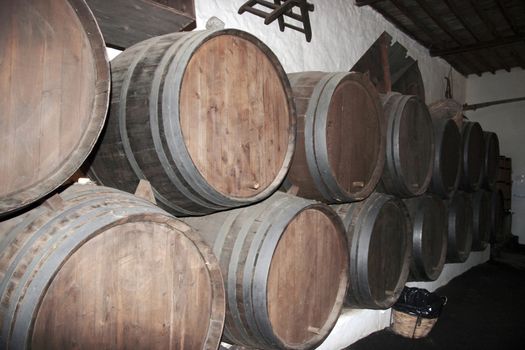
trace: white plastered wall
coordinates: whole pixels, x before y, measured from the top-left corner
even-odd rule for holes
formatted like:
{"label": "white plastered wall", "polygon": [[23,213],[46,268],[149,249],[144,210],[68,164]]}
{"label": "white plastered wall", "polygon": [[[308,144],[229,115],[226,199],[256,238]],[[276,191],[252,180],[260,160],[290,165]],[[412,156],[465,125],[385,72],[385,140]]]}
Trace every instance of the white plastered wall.
{"label": "white plastered wall", "polygon": [[[304,34],[287,28],[284,32],[280,32],[276,21],[264,26],[263,19],[248,13],[238,15],[238,9],[246,0],[195,0],[197,20],[197,29],[204,29],[208,18],[216,17],[224,22],[226,28],[234,28],[246,31],[256,36],[272,49],[288,73],[312,70],[335,72],[336,71],[348,71],[370,47],[385,30],[393,37],[393,42],[397,41],[407,49],[410,56],[417,60],[422,74],[426,92],[426,102],[430,103],[443,98],[445,89],[445,77],[449,73],[450,65],[442,59],[429,57],[428,50],[400,31],[369,7],[356,7],[351,0],[309,0],[316,7],[310,15],[313,36],[310,43],[306,42]],[[452,71],[454,99],[464,103],[466,79],[454,70]],[[118,50],[108,49],[109,58],[113,58],[118,54]]]}
{"label": "white plastered wall", "polygon": [[[497,105],[472,111],[466,112],[468,118],[479,122],[484,130],[494,131],[499,135],[500,153],[512,158],[513,186],[512,207],[513,215],[512,230],[514,234],[518,236],[520,244],[525,244],[525,101],[513,103]],[[470,76],[467,80],[467,90],[466,99],[468,103],[472,104],[519,97],[525,97],[525,70],[518,67],[509,72],[499,71],[494,74],[486,73],[481,76]]]}
{"label": "white plastered wall", "polygon": [[[213,16],[217,17],[225,23],[226,28],[235,28],[247,31],[256,36],[268,45],[278,57],[287,73],[312,70],[329,71],[348,71],[380,36],[383,31],[387,31],[394,39],[408,49],[408,54],[418,61],[425,85],[427,103],[443,98],[445,89],[445,77],[449,73],[450,65],[440,58],[431,58],[426,49],[400,31],[369,7],[356,7],[351,0],[309,0],[316,7],[310,15],[313,36],[310,43],[306,42],[304,34],[287,28],[284,32],[280,32],[276,22],[264,26],[263,19],[248,13],[238,15],[238,9],[246,0],[195,0],[198,29],[203,29],[208,19]],[[453,70],[454,96],[458,101],[463,102],[465,97],[465,78]]]}

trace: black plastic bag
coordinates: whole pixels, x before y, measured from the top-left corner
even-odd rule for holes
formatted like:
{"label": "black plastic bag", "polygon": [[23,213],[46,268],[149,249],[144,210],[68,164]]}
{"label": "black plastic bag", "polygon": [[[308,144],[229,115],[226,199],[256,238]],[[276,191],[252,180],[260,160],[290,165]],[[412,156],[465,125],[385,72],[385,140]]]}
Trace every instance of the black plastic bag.
{"label": "black plastic bag", "polygon": [[423,318],[436,318],[440,315],[444,305],[446,304],[447,299],[446,297],[442,297],[435,293],[432,293],[425,289],[405,287],[404,288],[397,302],[392,306],[395,310]]}

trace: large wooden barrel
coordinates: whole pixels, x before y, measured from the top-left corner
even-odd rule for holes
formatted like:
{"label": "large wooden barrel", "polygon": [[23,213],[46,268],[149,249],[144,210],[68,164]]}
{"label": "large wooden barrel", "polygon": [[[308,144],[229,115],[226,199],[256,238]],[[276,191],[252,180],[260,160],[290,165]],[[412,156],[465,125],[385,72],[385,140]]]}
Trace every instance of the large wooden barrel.
{"label": "large wooden barrel", "polygon": [[92,149],[104,124],[109,98],[109,70],[103,38],[91,12],[83,0],[41,0],[37,1],[0,1],[0,90],[0,214],[10,212],[27,205],[43,197],[66,181],[82,164]]}
{"label": "large wooden barrel", "polygon": [[289,75],[298,115],[297,147],[287,179],[287,184],[298,186],[298,195],[331,203],[355,201],[366,198],[375,188],[381,176],[385,157],[384,150],[385,146],[383,112],[378,93],[365,75],[358,73],[301,72]]}
{"label": "large wooden barrel", "polygon": [[252,35],[238,30],[224,30],[175,33],[153,38],[130,47],[111,62],[113,89],[108,124],[91,166],[91,175],[102,184],[131,192],[136,188],[139,179],[147,179],[153,187],[158,205],[176,215],[198,215],[252,203],[266,197],[279,187],[288,169],[294,149],[296,128],[295,109],[288,80],[278,60],[268,47]]}
{"label": "large wooden barrel", "polygon": [[491,228],[491,196],[489,192],[483,190],[479,190],[471,195],[473,214],[472,235],[473,233],[472,246],[472,250],[477,251],[484,250],[487,246],[490,240]]}
{"label": "large wooden barrel", "polygon": [[338,214],[342,217],[346,230],[350,263],[350,281],[345,301],[346,306],[358,308],[385,309],[391,307],[397,300],[408,278],[411,252],[411,223],[407,209],[403,202],[397,198],[379,193],[373,193],[369,198],[359,202],[334,206]]}
{"label": "large wooden barrel", "polygon": [[490,243],[498,243],[504,241],[505,237],[505,233],[504,231],[505,227],[504,222],[505,217],[504,200],[503,195],[501,190],[496,190],[490,193],[490,224],[489,228],[490,234]]}
{"label": "large wooden barrel", "polygon": [[41,206],[19,217],[0,223],[0,348],[5,349],[203,349],[217,349],[220,340],[225,310],[225,297],[219,265],[212,252],[192,229],[157,207],[132,195],[108,188],[89,185],[74,185],[58,196],[54,196]]}
{"label": "large wooden barrel", "polygon": [[384,169],[378,190],[401,197],[411,197],[423,194],[428,188],[432,175],[434,152],[434,139],[432,121],[426,106],[417,96],[407,96],[396,93],[389,93],[382,96],[385,118],[387,124],[386,139],[386,156]]}
{"label": "large wooden barrel", "polygon": [[451,263],[457,263],[466,261],[471,252],[473,237],[473,214],[472,201],[469,195],[458,190],[447,203],[448,211],[448,234],[447,255],[446,262]]}
{"label": "large wooden barrel", "polygon": [[224,334],[226,341],[258,349],[313,349],[329,334],[337,319],[342,307],[348,279],[348,256],[343,226],[338,216],[326,205],[278,192],[265,201],[249,207],[214,214],[204,217],[185,218],[184,220],[197,230],[213,249],[220,262],[227,296],[227,309]]}
{"label": "large wooden barrel", "polygon": [[435,145],[434,162],[432,176],[429,191],[438,195],[444,199],[450,198],[457,189],[460,180],[461,168],[462,141],[460,133],[456,123],[451,119],[439,119],[433,118],[434,135]]}
{"label": "large wooden barrel", "polygon": [[491,191],[495,189],[496,184],[498,175],[499,159],[499,140],[497,134],[493,132],[483,132],[484,142],[485,149],[483,162],[482,167],[482,186],[486,189]]}
{"label": "large wooden barrel", "polygon": [[409,211],[413,226],[412,237],[412,258],[410,268],[410,279],[417,281],[432,281],[437,279],[440,275],[443,269],[445,263],[447,252],[447,227],[448,223],[447,210],[444,202],[436,196],[428,195],[424,195],[419,197],[403,200]]}
{"label": "large wooden barrel", "polygon": [[459,187],[463,190],[470,192],[476,191],[480,188],[482,177],[481,177],[485,154],[485,148],[483,132],[479,123],[475,122],[464,122],[462,129],[462,138],[463,142],[462,151],[462,170],[460,183]]}
{"label": "large wooden barrel", "polygon": [[498,159],[497,183],[496,182],[495,190],[501,191],[503,198],[503,207],[505,211],[511,211],[512,193],[512,159],[501,155]]}

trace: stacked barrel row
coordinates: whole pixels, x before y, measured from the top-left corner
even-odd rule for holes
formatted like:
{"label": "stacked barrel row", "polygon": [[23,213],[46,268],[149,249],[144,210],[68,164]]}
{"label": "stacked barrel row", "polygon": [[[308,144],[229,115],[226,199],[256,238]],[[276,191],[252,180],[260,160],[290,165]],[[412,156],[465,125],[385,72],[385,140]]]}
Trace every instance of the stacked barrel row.
{"label": "stacked barrel row", "polygon": [[[1,24],[0,59],[10,62],[1,73],[1,82],[18,81],[16,89],[3,85],[1,138],[0,233],[0,347],[8,349],[29,348],[55,349],[66,348],[215,349],[223,339],[249,347],[304,349],[316,347],[330,332],[340,314],[347,290],[349,263],[345,231],[341,218],[328,205],[277,191],[289,170],[296,145],[297,119],[290,83],[275,55],[259,39],[237,29],[167,34],[132,46],[111,63],[111,77],[103,40],[90,10],[82,0],[46,1],[28,7],[13,1],[1,5]],[[66,189],[60,188],[90,155],[85,165],[90,177],[103,186],[76,184]],[[374,94],[367,103],[378,103],[377,94],[360,75],[343,74],[359,93]],[[370,113],[373,138],[382,143],[380,105]],[[349,189],[347,196],[366,197],[376,182]],[[384,153],[378,145],[372,151],[379,160]],[[211,215],[180,220],[173,216],[196,216]],[[378,179],[382,168],[377,169],[373,178]]]}
{"label": "stacked barrel row", "polygon": [[[101,133],[107,138],[110,129],[104,127],[110,95],[110,71],[103,38],[90,10],[83,0],[44,0],[31,3],[5,1],[0,3],[0,58],[1,64],[0,75],[0,240],[0,349],[63,349],[67,348],[144,349],[216,349],[221,339],[225,314],[225,289],[218,259],[196,231],[152,203],[116,189],[90,185],[75,185],[56,195],[56,190],[81,166],[93,149]],[[286,129],[294,120],[286,110],[281,114],[286,134],[274,143],[290,158],[293,141],[293,127]],[[132,132],[123,127],[121,135],[125,148]],[[143,144],[132,143],[141,155],[149,149]],[[126,176],[115,161],[110,165],[119,171],[118,180]],[[142,129],[145,125],[128,122],[129,129]],[[261,182],[262,191],[272,184]],[[130,104],[137,99],[129,96]]]}
{"label": "stacked barrel row", "polygon": [[[0,348],[165,348],[216,349],[221,340],[258,349],[312,349],[322,342],[332,329],[343,307],[387,309],[396,301],[407,280],[435,280],[446,262],[465,261],[471,249],[483,249],[488,239],[480,220],[487,218],[487,194],[476,189],[493,186],[492,160],[481,154],[497,155],[497,137],[480,134],[480,125],[465,123],[461,133],[453,121],[433,118],[419,97],[390,93],[380,96],[365,74],[350,72],[302,72],[286,75],[276,56],[262,41],[247,33],[232,29],[168,34],[133,45],[111,62],[111,77],[100,30],[83,0],[45,0],[30,8],[14,1],[1,6],[0,30],[10,33],[0,41],[0,60],[9,60],[9,69],[0,72],[1,81],[20,81],[16,93],[2,94],[0,108],[6,126],[0,132],[5,152],[1,152],[0,216]],[[88,175],[101,186],[79,184],[56,190],[85,162]],[[13,18],[30,18],[31,31]]]}

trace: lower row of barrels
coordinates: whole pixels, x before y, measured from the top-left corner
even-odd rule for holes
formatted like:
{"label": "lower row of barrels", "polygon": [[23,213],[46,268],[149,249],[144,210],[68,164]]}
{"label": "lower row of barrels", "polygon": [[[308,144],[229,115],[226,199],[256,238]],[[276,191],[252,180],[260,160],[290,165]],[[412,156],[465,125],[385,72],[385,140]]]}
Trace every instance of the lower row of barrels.
{"label": "lower row of barrels", "polygon": [[177,219],[148,201],[118,190],[100,186],[76,184],[25,214],[0,223],[0,347],[10,349],[97,348],[101,347],[145,349],[217,349],[222,337],[227,342],[260,349],[311,349],[321,343],[331,331],[343,307],[381,309],[389,308],[397,299],[407,280],[436,280],[445,263],[465,261],[471,250],[485,249],[502,210],[501,193],[480,191],[473,194],[458,192],[447,202],[429,194],[404,200],[377,192],[361,202],[331,206],[279,192],[259,204],[201,217]]}

